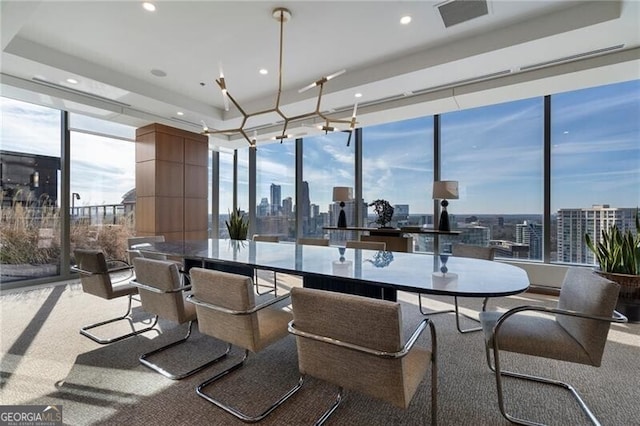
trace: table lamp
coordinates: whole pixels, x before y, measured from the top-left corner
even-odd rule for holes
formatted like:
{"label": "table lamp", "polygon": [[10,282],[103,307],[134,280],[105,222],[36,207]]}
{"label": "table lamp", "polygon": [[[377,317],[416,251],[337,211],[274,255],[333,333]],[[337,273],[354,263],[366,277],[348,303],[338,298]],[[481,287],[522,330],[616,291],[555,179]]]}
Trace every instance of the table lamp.
{"label": "table lamp", "polygon": [[433,199],[441,199],[442,212],[440,216],[438,229],[441,231],[450,231],[450,224],[447,210],[448,202],[447,200],[458,199],[458,181],[434,181],[433,186]]}
{"label": "table lamp", "polygon": [[333,202],[340,202],[341,209],[338,218],[337,227],[342,228],[346,228],[347,226],[346,215],[344,211],[345,201],[351,200],[353,197],[353,192],[351,187],[333,187]]}

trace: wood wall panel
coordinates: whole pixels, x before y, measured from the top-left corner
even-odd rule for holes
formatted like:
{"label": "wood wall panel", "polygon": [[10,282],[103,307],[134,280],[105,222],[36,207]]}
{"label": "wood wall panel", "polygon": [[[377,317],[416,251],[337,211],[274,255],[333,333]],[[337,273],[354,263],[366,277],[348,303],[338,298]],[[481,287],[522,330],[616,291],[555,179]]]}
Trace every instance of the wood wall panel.
{"label": "wood wall panel", "polygon": [[143,161],[141,162],[137,162],[136,167],[135,186],[136,184],[136,196],[139,197],[155,196],[156,192],[155,177],[156,173],[155,169],[156,161]]}
{"label": "wood wall panel", "polygon": [[206,229],[208,229],[208,215],[195,214],[191,214],[191,212],[197,212],[208,211],[207,204],[207,199],[193,198],[184,198],[185,217],[184,228],[185,232],[190,231],[196,231]]}
{"label": "wood wall panel", "polygon": [[155,195],[161,197],[182,197],[184,193],[184,165],[180,163],[157,160],[156,163],[155,186]]}
{"label": "wood wall panel", "polygon": [[146,133],[136,137],[136,147],[135,152],[136,162],[149,161],[155,159],[155,135],[152,133]]}
{"label": "wood wall panel", "polygon": [[208,193],[208,167],[202,167],[190,165],[185,165],[184,174],[184,193],[185,197],[194,198],[202,198],[206,200]]}
{"label": "wood wall panel", "polygon": [[160,235],[168,232],[180,232],[184,231],[184,199],[181,197],[155,197],[156,203],[155,205],[156,209],[155,219],[156,223],[156,230]]}
{"label": "wood wall panel", "polygon": [[184,163],[184,138],[174,135],[163,133],[156,133],[156,159],[159,160],[170,161],[182,164]]}
{"label": "wood wall panel", "polygon": [[208,141],[197,140],[186,138],[184,140],[184,163],[203,167],[208,167]]}
{"label": "wood wall panel", "polygon": [[135,211],[136,230],[136,234],[143,233],[146,235],[155,235],[156,228],[155,215],[155,197],[137,197]]}

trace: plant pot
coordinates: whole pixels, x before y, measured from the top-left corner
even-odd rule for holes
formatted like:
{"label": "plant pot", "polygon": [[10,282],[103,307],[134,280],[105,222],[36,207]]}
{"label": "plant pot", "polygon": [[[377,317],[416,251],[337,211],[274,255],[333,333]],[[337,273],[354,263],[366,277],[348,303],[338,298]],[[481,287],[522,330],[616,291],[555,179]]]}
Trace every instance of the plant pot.
{"label": "plant pot", "polygon": [[598,274],[620,285],[620,291],[616,308],[616,310],[626,316],[631,323],[640,323],[640,275],[633,275],[595,271]]}

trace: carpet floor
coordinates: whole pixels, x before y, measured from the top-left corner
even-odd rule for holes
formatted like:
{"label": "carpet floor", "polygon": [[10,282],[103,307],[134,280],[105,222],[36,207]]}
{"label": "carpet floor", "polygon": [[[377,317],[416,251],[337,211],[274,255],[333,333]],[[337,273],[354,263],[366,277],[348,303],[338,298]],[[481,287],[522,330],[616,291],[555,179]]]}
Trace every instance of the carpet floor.
{"label": "carpet floor", "polygon": [[[184,336],[187,327],[160,320],[158,330],[108,345],[100,345],[78,334],[81,326],[123,314],[126,306],[124,299],[108,301],[83,293],[78,282],[62,285],[0,295],[1,357],[1,405],[63,405],[63,423],[71,425],[233,425],[244,424],[196,395],[196,386],[242,356],[242,351],[235,348],[225,360],[183,380],[172,381],[138,363],[139,355]],[[603,424],[625,426],[640,425],[640,324],[612,325],[601,368],[508,354],[501,358],[504,369],[540,374],[572,383]],[[509,424],[499,413],[494,375],[486,364],[481,333],[459,334],[452,313],[432,316],[437,329],[439,365],[438,384],[438,420],[441,425],[496,425]],[[258,413],[298,381],[295,338],[288,336],[257,354],[251,354],[244,366],[208,390],[216,397],[251,413]],[[408,409],[404,410],[353,392],[347,392],[344,401],[329,421],[328,425],[422,425],[430,422],[430,378],[427,374]],[[568,392],[505,378],[506,403],[514,414],[530,417],[549,425],[580,425],[589,423]],[[336,388],[309,377],[301,390],[261,423],[267,425],[310,425],[333,401]],[[175,370],[195,365],[224,350],[224,343],[200,334],[194,326],[194,333],[188,342],[156,357],[156,361]],[[491,300],[488,308],[503,310],[522,304],[555,305],[555,297],[526,294]],[[400,293],[407,334],[421,319],[415,295]],[[450,297],[423,298],[428,309],[452,308]],[[138,328],[149,322],[148,316],[135,301],[134,320]],[[479,300],[461,300],[464,312],[472,313],[480,308]],[[105,327],[95,332],[107,335],[121,331],[116,327]],[[420,343],[428,346],[430,340],[425,336]],[[475,325],[463,319],[463,327]]]}

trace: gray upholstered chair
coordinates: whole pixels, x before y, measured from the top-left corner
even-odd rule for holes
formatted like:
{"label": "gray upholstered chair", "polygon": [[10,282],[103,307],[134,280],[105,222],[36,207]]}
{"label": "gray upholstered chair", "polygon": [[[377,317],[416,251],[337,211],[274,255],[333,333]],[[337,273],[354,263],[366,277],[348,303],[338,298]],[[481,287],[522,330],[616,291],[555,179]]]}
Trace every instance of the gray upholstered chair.
{"label": "gray upholstered chair", "polygon": [[[572,385],[560,381],[519,373],[501,370],[499,353],[504,351],[594,366],[600,366],[611,322],[626,322],[626,318],[615,310],[619,289],[619,285],[600,276],[585,268],[572,267],[567,271],[556,308],[549,308],[541,306],[520,306],[503,313],[497,312],[481,312],[480,317],[485,336],[487,364],[495,373],[497,388],[499,408],[504,417],[514,423],[530,425],[539,424],[507,413],[503,394],[502,377],[506,376],[559,386],[570,391],[594,425],[599,423]],[[536,314],[544,313],[546,315],[526,315],[527,311]],[[494,365],[490,364],[492,350]]]}
{"label": "gray upholstered chair", "polygon": [[386,242],[370,241],[362,241],[350,240],[346,242],[346,248],[367,249],[371,250],[386,251]]}
{"label": "gray upholstered chair", "polygon": [[177,265],[181,277],[187,285],[189,282],[189,277],[188,273],[185,269],[182,261],[170,259],[164,254],[148,252],[143,250],[146,246],[156,242],[165,242],[165,238],[164,235],[156,235],[154,236],[149,236],[131,237],[127,239],[128,248],[127,252],[129,260],[129,264],[133,265],[133,259],[137,257],[141,257],[158,260],[169,260]]}
{"label": "gray upholstered chair", "polygon": [[244,355],[240,361],[197,386],[196,391],[198,395],[245,422],[257,422],[264,418],[284,402],[300,388],[302,383],[298,383],[275,402],[260,413],[252,416],[218,400],[205,392],[205,388],[242,366],[251,351],[256,353],[288,335],[287,326],[292,314],[282,305],[288,302],[289,294],[271,298],[266,302],[256,306],[252,279],[247,276],[200,268],[191,268],[192,294],[186,299],[195,304],[200,332],[228,343],[230,349],[233,345],[244,349]]}
{"label": "gray upholstered chair", "polygon": [[[353,295],[305,288],[293,288],[291,292],[294,319],[289,325],[289,331],[296,336],[301,382],[307,374],[340,387],[334,404],[320,417],[316,424],[323,424],[342,401],[344,389],[353,390],[390,403],[401,408],[408,407],[424,376],[431,366],[431,423],[437,424],[437,348],[435,327],[430,319],[423,319],[409,338],[404,340],[400,303]],[[418,339],[427,326],[431,329],[431,349],[415,345]]]}
{"label": "gray upholstered chair", "polygon": [[328,239],[316,238],[298,238],[297,240],[297,244],[304,245],[329,246],[329,241]]}
{"label": "gray upholstered chair", "polygon": [[[456,257],[462,257],[486,260],[494,260],[495,256],[495,247],[480,246],[465,244],[452,244],[452,255]],[[464,329],[461,327],[460,320],[460,315],[479,323],[479,320],[471,316],[465,314],[459,311],[458,297],[454,295],[454,310],[449,309],[437,311],[425,311],[422,305],[422,297],[419,293],[418,298],[420,312],[424,315],[432,315],[446,313],[455,313],[456,327],[460,333],[467,333],[481,331],[483,327],[476,327]],[[485,311],[488,300],[488,298],[484,298],[482,305],[482,311]]]}
{"label": "gray upholstered chair", "polygon": [[[260,287],[262,286],[259,281],[258,270],[256,268],[255,273],[254,282],[257,294],[261,295],[273,292],[277,297],[277,275],[275,271],[273,271],[273,285],[266,286],[270,289],[264,292],[260,292]],[[275,235],[264,235],[254,234],[253,237],[253,241],[260,242],[264,242],[279,243],[279,236]]]}
{"label": "gray upholstered chair", "polygon": [[123,320],[128,321],[133,329],[133,325],[131,317],[132,309],[132,296],[138,293],[137,288],[128,282],[133,277],[132,266],[122,261],[110,261],[110,268],[102,250],[76,249],[74,253],[76,264],[70,270],[79,273],[83,292],[108,300],[126,296],[128,300],[128,307],[125,315],[85,326],[80,329],[81,334],[100,344],[112,343],[153,329],[155,322],[150,326],[111,338],[103,339],[88,331],[107,324]]}
{"label": "gray upholstered chair", "polygon": [[190,290],[191,286],[183,286],[177,264],[171,261],[150,259],[139,257],[133,259],[137,278],[130,283],[137,287],[141,301],[143,310],[154,315],[156,319],[161,318],[183,324],[188,322],[186,337],[139,356],[139,360],[142,364],[171,379],[178,380],[189,376],[198,372],[221,359],[226,353],[191,369],[180,373],[173,373],[159,365],[151,362],[150,357],[187,341],[191,334],[193,325],[196,320],[196,310],[193,304],[185,303],[186,292]]}

